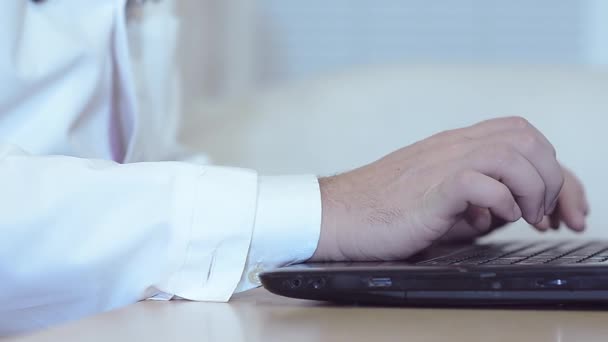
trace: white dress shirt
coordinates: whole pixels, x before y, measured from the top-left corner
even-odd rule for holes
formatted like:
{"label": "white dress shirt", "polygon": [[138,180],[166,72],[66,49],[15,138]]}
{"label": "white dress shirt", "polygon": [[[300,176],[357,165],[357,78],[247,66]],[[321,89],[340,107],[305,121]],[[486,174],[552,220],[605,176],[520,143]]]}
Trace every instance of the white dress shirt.
{"label": "white dress shirt", "polygon": [[151,150],[155,143],[149,127],[162,127],[155,116],[147,116],[138,100],[127,41],[125,0],[49,0],[43,1],[7,0],[0,4],[0,207],[0,335],[37,329],[122,306],[144,299],[169,299],[175,296],[191,300],[227,301],[236,290],[245,290],[259,285],[256,275],[261,271],[308,259],[316,248],[320,232],[321,210],[318,182],[315,176],[259,177],[254,171],[203,165],[191,162],[146,162],[146,150]]}

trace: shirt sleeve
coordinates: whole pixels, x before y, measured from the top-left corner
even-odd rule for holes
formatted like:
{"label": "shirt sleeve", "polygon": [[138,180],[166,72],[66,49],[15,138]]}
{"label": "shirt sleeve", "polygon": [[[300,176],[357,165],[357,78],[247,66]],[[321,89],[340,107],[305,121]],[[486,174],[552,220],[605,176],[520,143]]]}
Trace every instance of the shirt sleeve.
{"label": "shirt sleeve", "polygon": [[175,162],[119,164],[115,162],[59,156],[38,156],[27,154],[12,146],[0,146],[0,275],[2,283],[0,293],[0,335],[34,330],[123,306],[164,293],[195,300],[224,301],[229,299],[243,274],[251,241],[258,201],[258,176],[254,171]]}
{"label": "shirt sleeve", "polygon": [[303,262],[310,258],[316,250],[320,234],[321,220],[321,200],[318,180],[316,176],[308,175],[296,176],[260,177],[259,182],[256,217],[251,245],[243,274],[235,292],[247,290],[260,285],[259,273],[290,264]]}

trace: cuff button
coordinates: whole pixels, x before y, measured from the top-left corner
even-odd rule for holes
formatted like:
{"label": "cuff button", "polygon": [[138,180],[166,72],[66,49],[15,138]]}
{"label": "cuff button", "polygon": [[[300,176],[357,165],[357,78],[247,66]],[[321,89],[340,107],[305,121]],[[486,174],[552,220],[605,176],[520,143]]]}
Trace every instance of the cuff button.
{"label": "cuff button", "polygon": [[261,285],[261,281],[258,275],[264,271],[263,266],[259,263],[257,264],[256,264],[254,268],[249,272],[248,277],[249,282],[255,285]]}

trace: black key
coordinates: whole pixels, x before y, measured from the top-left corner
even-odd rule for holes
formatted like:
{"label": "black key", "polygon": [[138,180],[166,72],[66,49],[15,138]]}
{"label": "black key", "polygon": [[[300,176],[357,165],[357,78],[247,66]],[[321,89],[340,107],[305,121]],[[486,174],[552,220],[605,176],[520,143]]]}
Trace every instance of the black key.
{"label": "black key", "polygon": [[579,259],[571,259],[560,258],[553,260],[546,263],[546,264],[551,265],[559,265],[574,264],[581,260]]}
{"label": "black key", "polygon": [[567,256],[578,256],[582,258],[591,256],[595,256],[603,251],[603,248],[599,247],[595,247],[591,248],[584,248],[573,252],[568,254]]}
{"label": "black key", "polygon": [[544,257],[538,258],[540,257],[533,257],[531,258],[530,258],[517,262],[517,264],[525,263],[532,264],[541,264],[546,263],[554,259],[549,257],[549,258]]}
{"label": "black key", "polygon": [[588,247],[592,244],[590,243],[572,242],[561,242],[556,245],[552,250],[551,248],[551,253],[558,255],[564,256],[575,252],[584,248]]}
{"label": "black key", "polygon": [[452,254],[434,259],[427,261],[421,262],[420,264],[445,265],[449,265],[454,263],[463,261],[480,255],[483,250],[487,250],[488,246],[480,249],[479,245],[465,250],[458,251]]}
{"label": "black key", "polygon": [[556,258],[552,258],[558,260],[563,260],[576,261],[584,259],[588,257],[589,256],[574,256],[569,255],[560,257]]}
{"label": "black key", "polygon": [[580,264],[588,264],[601,263],[605,262],[605,259],[603,258],[597,258],[593,257],[591,258],[585,259],[578,262]]}
{"label": "black key", "polygon": [[563,254],[556,253],[552,251],[547,251],[536,255],[537,257],[552,258],[556,258],[561,256]]}
{"label": "black key", "polygon": [[523,249],[509,255],[513,257],[529,257],[538,255],[546,252],[557,246],[554,242],[546,242],[544,243],[538,243],[527,247]]}
{"label": "black key", "polygon": [[503,253],[502,256],[512,254],[521,250],[528,248],[533,245],[527,243],[508,243],[499,250]]}

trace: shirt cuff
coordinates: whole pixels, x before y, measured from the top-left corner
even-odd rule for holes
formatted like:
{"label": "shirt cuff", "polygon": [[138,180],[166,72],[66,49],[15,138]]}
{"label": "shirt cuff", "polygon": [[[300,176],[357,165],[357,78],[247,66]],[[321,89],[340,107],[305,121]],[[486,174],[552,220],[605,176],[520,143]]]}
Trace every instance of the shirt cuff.
{"label": "shirt cuff", "polygon": [[239,292],[260,286],[259,273],[283,266],[306,261],[312,256],[317,247],[319,239],[321,226],[321,196],[317,176],[308,175],[304,176],[285,176],[259,177],[256,218],[248,258],[240,281],[235,292]]}
{"label": "shirt cuff", "polygon": [[201,172],[193,178],[187,177],[176,185],[175,216],[175,229],[170,248],[170,261],[172,268],[176,270],[166,283],[160,285],[159,292],[153,299],[169,299],[173,295],[190,300],[203,301],[227,301],[232,294],[241,276],[247,257],[252,235],[252,228],[256,211],[256,195],[258,191],[258,178],[256,173],[245,170],[215,167],[203,167]]}

